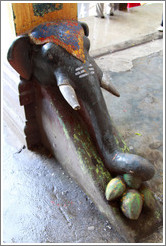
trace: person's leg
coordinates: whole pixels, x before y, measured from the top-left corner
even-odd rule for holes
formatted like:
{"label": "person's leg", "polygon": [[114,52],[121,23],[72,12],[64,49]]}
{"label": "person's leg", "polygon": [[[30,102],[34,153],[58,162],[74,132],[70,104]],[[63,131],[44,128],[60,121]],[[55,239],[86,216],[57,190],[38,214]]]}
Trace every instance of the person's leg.
{"label": "person's leg", "polygon": [[162,19],[159,29],[158,27],[158,31],[163,32],[163,17],[162,15]]}
{"label": "person's leg", "polygon": [[161,25],[163,28],[163,17],[162,15],[162,20]]}
{"label": "person's leg", "polygon": [[97,3],[96,5],[96,9],[97,17],[105,18],[104,17],[104,3]]}
{"label": "person's leg", "polygon": [[109,15],[112,16],[114,15],[114,3],[109,3],[110,11]]}

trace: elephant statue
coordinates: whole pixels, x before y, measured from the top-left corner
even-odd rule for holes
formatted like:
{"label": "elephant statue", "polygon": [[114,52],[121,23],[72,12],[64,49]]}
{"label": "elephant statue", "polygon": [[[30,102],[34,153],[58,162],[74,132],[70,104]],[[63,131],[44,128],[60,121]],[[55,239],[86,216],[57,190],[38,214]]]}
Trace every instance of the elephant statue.
{"label": "elephant statue", "polygon": [[143,181],[151,179],[154,175],[154,167],[149,161],[137,155],[120,152],[113,135],[113,128],[112,124],[101,89],[101,87],[107,90],[119,98],[120,94],[111,84],[104,81],[102,72],[94,60],[89,54],[90,44],[88,37],[89,30],[87,24],[74,21],[63,20],[41,24],[28,33],[18,37],[11,46],[8,52],[7,58],[12,67],[19,73],[22,78],[30,81],[33,76],[43,86],[51,86],[53,91],[55,87],[58,87],[62,95],[70,106],[79,113],[82,118],[88,125],[92,131],[93,138],[106,167],[111,173],[116,175],[129,174],[139,178]]}

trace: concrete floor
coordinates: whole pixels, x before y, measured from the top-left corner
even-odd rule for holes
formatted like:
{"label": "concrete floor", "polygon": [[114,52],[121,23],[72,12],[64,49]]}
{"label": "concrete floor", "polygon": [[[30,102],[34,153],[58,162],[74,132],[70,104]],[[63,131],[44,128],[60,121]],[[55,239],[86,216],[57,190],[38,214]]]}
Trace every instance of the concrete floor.
{"label": "concrete floor", "polygon": [[92,5],[92,9],[90,13],[93,16],[78,19],[87,23],[89,27],[90,32],[89,36],[91,43],[91,48],[90,50],[92,55],[100,52],[102,53],[108,46],[109,50],[114,45],[120,44],[125,42],[131,40],[132,44],[141,37],[144,37],[151,34],[155,33],[161,22],[163,10],[163,4],[159,2],[158,3],[148,4],[130,9],[129,11],[118,11],[118,10],[114,12],[114,16],[105,15],[105,19],[98,18],[94,17],[95,13],[95,5]]}
{"label": "concrete floor", "polygon": [[[123,239],[114,230],[113,226],[99,212],[91,201],[86,195],[61,167],[54,158],[47,156],[40,156],[24,148],[25,142],[20,140],[16,131],[14,132],[9,121],[4,116],[3,129],[3,205],[3,242],[9,245],[19,243],[123,243]],[[156,197],[161,204],[163,203],[162,180],[163,165],[162,160],[162,135],[163,129],[162,123],[163,111],[162,106],[163,94],[163,66],[162,68],[163,57],[162,53],[163,47],[163,40],[161,39],[146,44],[97,58],[96,61],[103,70],[105,78],[112,81],[121,94],[121,98],[115,98],[107,92],[103,91],[106,102],[110,113],[113,117],[118,129],[130,148],[131,152],[138,153],[151,160],[154,165],[157,173],[150,183]],[[110,19],[100,19],[93,17],[89,17],[84,20],[90,25],[91,52],[99,50],[103,48],[122,41],[136,39],[151,32],[155,32],[161,20],[162,10],[162,4],[158,4],[141,6],[147,10],[142,12],[137,8],[131,13],[119,13]],[[153,20],[151,24],[147,21],[148,25],[144,33],[142,32],[145,22],[141,21],[139,26],[130,28],[130,32],[124,31],[121,37],[121,32],[126,22],[135,25],[130,18],[131,17],[138,21],[140,15],[146,20]],[[163,240],[162,228],[159,228],[156,232],[141,242],[146,243],[161,243]],[[113,33],[106,38],[101,40],[96,31],[96,25],[98,30],[104,30],[107,34],[111,32]],[[94,25],[94,30],[92,27],[92,22]],[[115,28],[117,24],[120,28]]]}

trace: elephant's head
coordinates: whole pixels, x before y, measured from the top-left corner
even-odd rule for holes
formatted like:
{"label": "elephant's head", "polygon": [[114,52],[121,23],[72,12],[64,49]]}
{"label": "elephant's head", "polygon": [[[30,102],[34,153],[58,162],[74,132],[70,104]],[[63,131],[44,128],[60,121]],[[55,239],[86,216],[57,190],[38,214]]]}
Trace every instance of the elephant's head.
{"label": "elephant's head", "polygon": [[30,80],[32,76],[36,77],[39,82],[43,85],[59,86],[60,91],[69,104],[76,110],[81,109],[75,92],[77,85],[76,80],[81,80],[87,76],[93,74],[100,83],[100,85],[118,97],[120,95],[112,85],[102,81],[102,73],[93,60],[89,58],[88,52],[90,47],[90,42],[87,37],[89,32],[88,26],[84,23],[79,24],[78,22],[72,21],[58,21],[53,23],[42,24],[35,28],[31,33],[18,37],[10,48],[8,54],[8,61],[23,78],[27,80]]}
{"label": "elephant's head", "polygon": [[103,76],[102,72],[93,59],[89,54],[90,44],[88,37],[88,28],[86,24],[73,21],[58,21],[56,22],[42,24],[37,27],[28,34],[18,37],[11,46],[8,53],[8,61],[19,74],[26,80],[30,80],[32,76],[36,78],[39,83],[44,86],[52,86],[53,88],[58,86],[63,96],[73,109],[77,110],[91,126],[93,134],[100,152],[107,168],[112,172],[120,174],[127,173],[140,177],[143,180],[147,180],[153,177],[154,173],[154,168],[148,161],[136,155],[120,153],[114,139],[112,129],[112,125],[100,87],[103,87],[118,97],[120,95],[113,86],[103,81],[102,76]]}

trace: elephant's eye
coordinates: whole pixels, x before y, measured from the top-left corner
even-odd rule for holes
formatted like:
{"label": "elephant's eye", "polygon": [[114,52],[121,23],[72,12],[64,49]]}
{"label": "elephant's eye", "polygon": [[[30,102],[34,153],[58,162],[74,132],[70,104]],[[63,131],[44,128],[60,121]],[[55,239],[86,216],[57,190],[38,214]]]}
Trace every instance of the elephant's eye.
{"label": "elephant's eye", "polygon": [[52,54],[48,52],[47,55],[47,56],[49,60],[53,60],[53,55]]}

